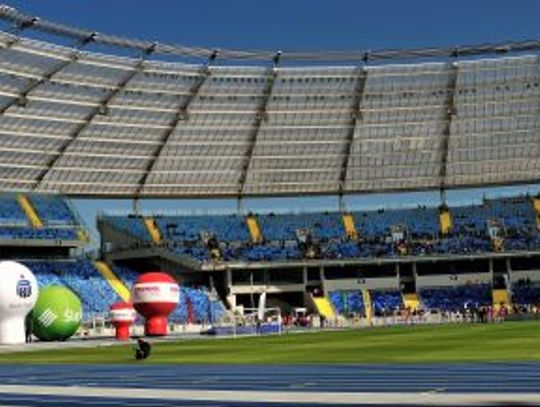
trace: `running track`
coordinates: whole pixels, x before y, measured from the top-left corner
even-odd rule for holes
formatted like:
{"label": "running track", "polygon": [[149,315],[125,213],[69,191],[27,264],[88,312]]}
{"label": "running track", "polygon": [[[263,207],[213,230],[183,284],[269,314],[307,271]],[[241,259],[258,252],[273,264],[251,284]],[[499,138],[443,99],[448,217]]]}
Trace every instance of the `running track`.
{"label": "running track", "polygon": [[374,405],[432,405],[444,402],[448,405],[508,405],[509,401],[520,401],[519,405],[540,405],[540,363],[483,364],[381,365],[316,365],[294,366],[190,365],[0,365],[0,406],[124,406],[237,406],[254,405],[259,406],[278,405],[330,405],[334,403]]}

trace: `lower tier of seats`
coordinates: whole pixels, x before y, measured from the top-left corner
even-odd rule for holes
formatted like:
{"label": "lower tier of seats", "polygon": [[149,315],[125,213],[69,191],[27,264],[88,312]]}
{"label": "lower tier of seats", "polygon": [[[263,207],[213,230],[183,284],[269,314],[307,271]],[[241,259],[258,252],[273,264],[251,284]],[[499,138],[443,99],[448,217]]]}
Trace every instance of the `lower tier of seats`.
{"label": "lower tier of seats", "polygon": [[[83,318],[89,319],[97,315],[106,316],[111,304],[122,300],[118,293],[97,268],[95,263],[88,260],[35,261],[22,261],[37,276],[39,286],[55,284],[67,286],[77,294],[81,301],[83,308]],[[218,299],[214,299],[205,287],[191,287],[181,286],[180,302],[171,315],[170,320],[177,323],[209,323],[218,319],[225,313],[225,307]],[[124,267],[112,267],[111,269],[126,288],[131,289],[137,277],[137,272]]]}
{"label": "lower tier of seats", "polygon": [[[498,310],[503,305],[511,313],[513,306],[526,307],[540,307],[540,283],[522,281],[512,285],[511,291],[504,289],[493,290],[489,284],[475,284],[441,287],[424,287],[418,290],[418,294],[414,294],[415,302],[411,302],[412,294],[402,295],[398,290],[369,290],[369,295],[372,306],[373,316],[380,316],[393,315],[396,311],[405,310],[414,311],[416,307],[425,310],[435,310],[445,312],[463,311],[467,309],[476,309],[480,307],[492,308]],[[338,291],[330,292],[329,297],[337,313],[346,316],[366,316],[365,296],[359,289],[349,291]],[[508,294],[501,298],[501,290]]]}

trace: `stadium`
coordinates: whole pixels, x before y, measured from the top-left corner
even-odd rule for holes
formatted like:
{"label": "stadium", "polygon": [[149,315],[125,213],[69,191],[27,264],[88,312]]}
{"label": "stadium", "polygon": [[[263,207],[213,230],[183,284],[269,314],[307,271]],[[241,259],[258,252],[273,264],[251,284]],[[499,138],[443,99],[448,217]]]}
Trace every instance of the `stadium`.
{"label": "stadium", "polygon": [[[0,4],[0,344],[0,401],[9,405],[121,404],[126,405],[334,405],[479,405],[538,404],[538,351],[540,303],[540,196],[526,188],[538,184],[540,169],[540,101],[539,40],[473,46],[365,51],[296,52],[193,47],[123,37],[57,22]],[[11,342],[16,328],[7,328],[11,311],[3,305],[14,262],[18,300],[32,302],[31,344]],[[146,200],[234,200],[237,210],[206,214],[142,209]],[[338,205],[317,210],[286,204],[268,211],[252,210],[247,201],[284,198],[333,197]],[[492,189],[524,186],[519,194],[488,197],[470,204],[453,204],[446,195],[474,188]],[[99,244],[73,201],[107,199],[95,221]],[[47,331],[59,317],[41,303],[48,289],[52,298],[75,304],[65,314],[71,325]],[[130,338],[152,336],[153,352],[143,366],[135,365]],[[399,206],[400,197],[417,191],[437,194],[436,203]],[[388,203],[375,209],[355,208],[351,197],[385,194]],[[129,199],[133,210],[117,210],[111,202]],[[21,277],[28,271],[38,280],[34,292],[30,277]],[[118,327],[128,320],[124,337]],[[26,310],[17,329],[25,327]]]}

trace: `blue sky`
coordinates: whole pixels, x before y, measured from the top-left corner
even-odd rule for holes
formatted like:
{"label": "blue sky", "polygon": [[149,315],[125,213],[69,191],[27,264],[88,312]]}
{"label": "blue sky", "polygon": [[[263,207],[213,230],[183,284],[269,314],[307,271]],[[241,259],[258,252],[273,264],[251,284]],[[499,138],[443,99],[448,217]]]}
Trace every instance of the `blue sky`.
{"label": "blue sky", "polygon": [[[123,36],[208,47],[229,48],[260,48],[276,50],[372,49],[437,46],[451,46],[536,38],[540,37],[540,1],[532,0],[467,0],[440,1],[432,0],[367,0],[359,1],[281,0],[265,1],[243,0],[205,0],[191,1],[169,0],[8,0],[6,3],[47,19]],[[349,205],[353,207],[368,207],[412,205],[417,202],[437,204],[438,193],[418,193],[403,195],[373,195],[349,198]],[[337,198],[324,198],[277,200],[273,199],[245,201],[244,207],[255,209],[293,210],[337,207]],[[238,204],[234,201],[175,201],[147,201],[142,204],[143,209],[156,210],[162,208],[169,210],[234,211]],[[513,194],[525,191],[536,192],[540,190],[538,186],[450,192],[448,196],[450,203],[469,203],[486,195],[492,196]],[[129,210],[133,204],[129,201],[95,200],[74,200],[89,227],[93,224],[97,210],[121,209]]]}
{"label": "blue sky", "polygon": [[121,35],[212,47],[288,49],[329,49],[388,48],[455,45],[537,37],[540,2],[533,0],[475,0],[406,0],[358,0],[354,1],[286,0],[261,1],[249,0],[203,0],[191,1],[169,0],[8,0],[7,3],[50,19]]}

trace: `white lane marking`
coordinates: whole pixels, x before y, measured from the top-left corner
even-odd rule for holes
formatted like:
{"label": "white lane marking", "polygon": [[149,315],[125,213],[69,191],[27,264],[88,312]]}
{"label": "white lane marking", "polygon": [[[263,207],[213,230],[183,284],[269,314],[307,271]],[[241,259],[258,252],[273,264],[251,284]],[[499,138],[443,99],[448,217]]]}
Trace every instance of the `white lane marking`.
{"label": "white lane marking", "polygon": [[[38,397],[7,395],[2,395],[2,400],[13,402],[20,402],[20,401],[32,403],[33,406],[36,403],[41,403],[40,406],[45,402],[51,403],[53,407],[55,402],[70,403],[76,406],[81,405],[89,405],[110,406],[114,405],[123,406],[133,406],[133,399],[123,400],[113,400],[107,399],[101,400],[97,400],[93,398],[74,398],[58,396],[52,396],[52,400],[43,399],[42,394]],[[144,407],[170,407],[171,403],[150,403],[146,400],[144,403]],[[17,407],[25,407],[18,404]],[[0,405],[0,407],[4,407],[4,405]]]}
{"label": "white lane marking", "polygon": [[94,398],[99,397],[104,398],[140,400],[171,400],[247,402],[271,403],[342,404],[340,405],[353,404],[357,405],[368,404],[423,405],[445,405],[460,406],[520,403],[540,404],[540,393],[434,393],[430,394],[410,393],[381,393],[311,392],[281,392],[245,391],[174,390],[131,388],[132,389],[116,388],[38,386],[0,385],[0,394],[13,394],[59,396]]}

